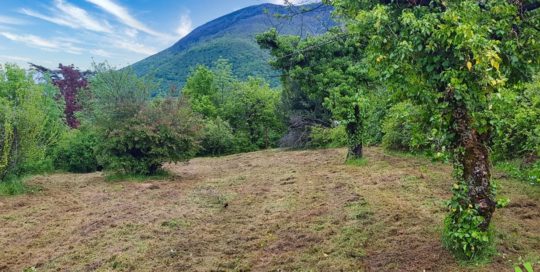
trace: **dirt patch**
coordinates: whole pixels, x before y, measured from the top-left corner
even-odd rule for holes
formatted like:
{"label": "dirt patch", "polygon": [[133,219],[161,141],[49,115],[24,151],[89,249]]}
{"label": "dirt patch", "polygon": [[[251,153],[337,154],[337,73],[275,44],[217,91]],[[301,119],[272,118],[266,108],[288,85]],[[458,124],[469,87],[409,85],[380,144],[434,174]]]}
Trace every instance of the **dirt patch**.
{"label": "dirt patch", "polygon": [[366,151],[367,163],[362,166],[344,165],[346,150],[334,149],[315,151],[286,151],[272,150],[224,157],[195,159],[188,163],[168,166],[173,175],[170,180],[142,183],[120,182],[109,183],[99,174],[77,175],[54,175],[35,178],[30,182],[43,188],[37,194],[0,199],[0,271],[20,271],[33,266],[39,271],[313,271],[511,271],[520,258],[533,261],[540,260],[540,188],[502,178],[500,194],[511,199],[509,207],[496,211],[494,219],[499,254],[492,263],[477,267],[463,267],[441,246],[440,230],[445,213],[444,201],[449,198],[452,183],[450,166],[416,158],[387,154],[378,149],[371,148]]}

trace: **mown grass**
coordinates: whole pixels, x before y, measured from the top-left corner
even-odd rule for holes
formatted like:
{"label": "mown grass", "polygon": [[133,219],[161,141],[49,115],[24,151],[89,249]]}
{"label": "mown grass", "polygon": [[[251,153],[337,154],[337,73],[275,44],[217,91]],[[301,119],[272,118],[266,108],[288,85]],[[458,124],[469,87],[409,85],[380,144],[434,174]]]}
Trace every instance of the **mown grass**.
{"label": "mown grass", "polygon": [[132,174],[126,173],[106,173],[105,178],[106,182],[123,182],[127,181],[136,182],[141,182],[161,180],[168,180],[172,175],[172,174],[165,170],[161,170],[156,173],[157,174],[151,175]]}

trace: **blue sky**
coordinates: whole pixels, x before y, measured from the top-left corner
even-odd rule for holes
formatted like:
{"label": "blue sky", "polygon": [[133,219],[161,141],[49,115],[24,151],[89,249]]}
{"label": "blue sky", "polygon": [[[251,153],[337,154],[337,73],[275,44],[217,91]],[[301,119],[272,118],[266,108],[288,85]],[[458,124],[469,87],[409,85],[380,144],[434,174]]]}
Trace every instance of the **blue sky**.
{"label": "blue sky", "polygon": [[72,64],[83,69],[90,68],[93,58],[97,63],[106,60],[112,65],[118,67],[126,66],[169,47],[196,27],[221,16],[245,7],[268,2],[281,4],[284,0],[0,0],[0,63],[16,63],[24,67],[30,62],[53,68],[59,64]]}

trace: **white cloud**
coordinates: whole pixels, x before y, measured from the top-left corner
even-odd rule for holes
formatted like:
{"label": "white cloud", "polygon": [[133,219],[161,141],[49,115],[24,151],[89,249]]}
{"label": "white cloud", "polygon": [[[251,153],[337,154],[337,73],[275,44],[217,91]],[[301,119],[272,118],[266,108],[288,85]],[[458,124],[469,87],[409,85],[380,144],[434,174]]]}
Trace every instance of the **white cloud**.
{"label": "white cloud", "polygon": [[110,58],[112,55],[111,53],[106,51],[102,49],[93,49],[89,52],[93,55],[94,55],[106,58]]}
{"label": "white cloud", "polygon": [[118,48],[124,49],[132,52],[147,56],[152,55],[157,53],[159,51],[154,48],[149,47],[143,44],[131,41],[116,40],[115,42],[114,40],[114,46]]}
{"label": "white cloud", "polygon": [[9,40],[22,43],[28,46],[50,51],[59,51],[66,52],[72,54],[82,54],[83,49],[73,45],[74,44],[66,40],[58,39],[54,39],[48,40],[37,36],[31,35],[19,35],[7,32],[0,32],[0,36],[2,36]]}
{"label": "white cloud", "polygon": [[111,0],[85,0],[95,5],[114,16],[121,22],[125,25],[137,30],[148,34],[153,36],[160,37],[167,39],[171,39],[171,36],[156,31],[147,26],[132,16],[126,8],[116,3]]}
{"label": "white cloud", "polygon": [[29,58],[16,56],[0,55],[0,63],[8,62],[6,61],[2,61],[5,60],[21,62],[29,62],[32,60]]}
{"label": "white cloud", "polygon": [[55,49],[57,48],[57,45],[49,41],[33,35],[18,35],[6,32],[0,32],[0,35],[3,36],[8,39],[13,41],[25,43],[26,44],[44,48]]}
{"label": "white cloud", "polygon": [[129,28],[125,30],[125,34],[130,37],[133,38],[134,38],[138,35],[138,31],[135,29]]}
{"label": "white cloud", "polygon": [[187,13],[182,14],[180,18],[180,22],[178,28],[177,26],[176,32],[180,37],[181,38],[185,37],[187,35],[192,31],[193,27],[192,21],[190,15],[189,17],[189,12],[185,12]]}
{"label": "white cloud", "polygon": [[26,24],[26,22],[17,18],[10,17],[4,16],[0,16],[0,24],[11,25],[22,25]]}
{"label": "white cloud", "polygon": [[33,17],[56,24],[69,27],[76,29],[85,29],[97,32],[112,33],[111,26],[105,21],[100,21],[92,17],[83,9],[68,3],[63,0],[55,0],[54,3],[55,9],[51,9],[51,12],[59,15],[51,16],[47,15],[27,9],[21,9],[21,13]]}

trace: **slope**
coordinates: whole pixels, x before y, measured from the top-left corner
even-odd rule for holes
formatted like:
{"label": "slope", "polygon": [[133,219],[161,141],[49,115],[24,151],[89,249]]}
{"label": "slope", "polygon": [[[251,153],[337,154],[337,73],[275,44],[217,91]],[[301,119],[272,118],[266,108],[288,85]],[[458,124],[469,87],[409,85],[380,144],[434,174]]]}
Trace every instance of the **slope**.
{"label": "slope", "polygon": [[260,49],[255,40],[256,35],[271,28],[276,28],[280,33],[306,36],[324,34],[327,29],[336,25],[331,16],[332,7],[315,4],[296,7],[291,7],[269,4],[264,4],[245,8],[219,18],[197,28],[188,35],[169,48],[132,65],[135,72],[141,76],[146,76],[152,79],[161,80],[164,85],[183,85],[187,77],[194,67],[199,64],[210,66],[219,58],[227,58],[233,65],[233,71],[236,76],[242,79],[252,76],[257,76],[265,78],[276,84],[278,80],[276,74],[268,64],[269,55],[264,51]]}

